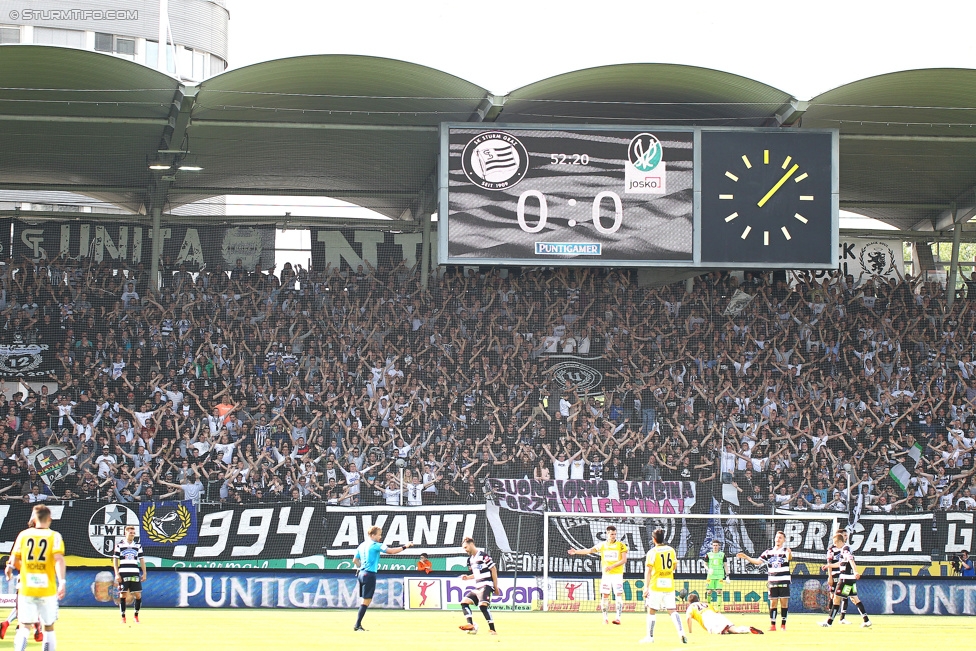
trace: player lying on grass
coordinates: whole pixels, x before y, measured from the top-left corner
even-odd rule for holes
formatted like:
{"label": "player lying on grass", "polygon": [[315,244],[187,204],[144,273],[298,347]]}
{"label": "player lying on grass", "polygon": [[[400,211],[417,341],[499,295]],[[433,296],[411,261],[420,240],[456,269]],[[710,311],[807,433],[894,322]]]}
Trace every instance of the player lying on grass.
{"label": "player lying on grass", "polygon": [[759,628],[744,626],[736,626],[725,616],[712,610],[707,603],[701,601],[696,593],[688,596],[688,607],[686,613],[686,627],[689,634],[692,629],[692,621],[698,622],[708,633],[717,635],[736,634],[764,634]]}

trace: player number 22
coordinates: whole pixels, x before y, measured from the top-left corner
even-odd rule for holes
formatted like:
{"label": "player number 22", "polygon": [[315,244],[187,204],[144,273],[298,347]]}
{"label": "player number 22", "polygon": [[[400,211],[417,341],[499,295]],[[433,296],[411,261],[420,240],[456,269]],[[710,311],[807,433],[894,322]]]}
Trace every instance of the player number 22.
{"label": "player number 22", "polygon": [[48,541],[44,539],[41,539],[37,541],[36,545],[38,553],[37,557],[34,556],[35,548],[35,539],[27,539],[27,548],[28,546],[27,560],[32,561],[37,560],[41,562],[46,562],[46,553],[48,545]]}

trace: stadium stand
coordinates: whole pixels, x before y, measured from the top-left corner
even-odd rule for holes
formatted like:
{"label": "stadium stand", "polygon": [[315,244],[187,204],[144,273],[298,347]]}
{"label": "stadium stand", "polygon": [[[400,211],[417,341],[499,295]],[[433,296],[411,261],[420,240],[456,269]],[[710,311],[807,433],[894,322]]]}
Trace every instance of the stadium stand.
{"label": "stadium stand", "polygon": [[[485,478],[680,480],[696,481],[701,505],[731,484],[743,512],[766,513],[783,508],[847,512],[845,463],[866,495],[865,512],[920,512],[976,509],[973,450],[976,427],[976,314],[964,300],[947,310],[943,286],[910,277],[887,281],[834,274],[819,281],[803,273],[771,282],[769,274],[712,273],[687,286],[642,287],[630,270],[449,270],[422,287],[415,269],[390,261],[377,269],[261,272],[164,268],[161,295],[151,295],[145,269],[23,259],[4,266],[2,305],[6,341],[47,344],[58,349],[57,390],[2,396],[0,495],[3,500],[86,499],[126,503],[166,498],[232,503],[311,501],[343,505],[400,504],[400,465],[408,504],[485,503]],[[603,384],[588,395],[546,373],[551,353],[602,358]],[[48,487],[26,461],[30,450],[56,443],[68,449],[75,472]],[[754,297],[737,315],[724,314],[736,288]]]}

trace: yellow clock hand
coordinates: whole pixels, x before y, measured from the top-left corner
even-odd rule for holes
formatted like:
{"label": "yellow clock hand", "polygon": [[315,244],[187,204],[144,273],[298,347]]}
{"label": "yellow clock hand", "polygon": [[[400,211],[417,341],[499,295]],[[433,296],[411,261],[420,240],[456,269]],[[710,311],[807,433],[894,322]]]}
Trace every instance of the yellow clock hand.
{"label": "yellow clock hand", "polygon": [[788,171],[766,194],[758,203],[758,207],[763,207],[764,205],[778,190],[798,169],[798,164],[794,164]]}

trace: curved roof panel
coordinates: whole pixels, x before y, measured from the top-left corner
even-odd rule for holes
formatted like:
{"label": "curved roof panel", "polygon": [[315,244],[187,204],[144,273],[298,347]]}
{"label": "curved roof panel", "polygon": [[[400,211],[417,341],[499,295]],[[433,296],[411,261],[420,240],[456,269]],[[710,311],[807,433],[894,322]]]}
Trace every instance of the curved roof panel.
{"label": "curved roof panel", "polygon": [[467,121],[488,93],[485,89],[452,75],[429,67],[397,60],[355,55],[311,55],[264,62],[220,74],[200,84],[193,118],[204,120],[265,121],[283,121],[305,123],[428,125],[435,126],[444,121]]}
{"label": "curved roof panel", "polygon": [[976,69],[941,68],[903,71],[876,76],[853,82],[825,92],[810,100],[809,107],[803,117],[803,126],[807,128],[839,128],[850,134],[904,134],[936,136],[972,136],[976,125]]}
{"label": "curved roof panel", "polygon": [[553,122],[625,124],[630,123],[662,123],[707,126],[768,126],[775,115],[792,98],[788,93],[751,79],[711,69],[683,65],[642,63],[605,66],[566,73],[525,86],[509,93],[499,122]]}
{"label": "curved roof panel", "polygon": [[69,190],[83,187],[85,193],[138,212],[144,201],[148,178],[146,158],[154,155],[167,123],[174,97],[179,91],[179,81],[147,67],[109,55],[67,48],[27,45],[0,46],[0,140],[3,144],[3,153],[0,157],[0,174],[4,187],[45,184]]}
{"label": "curved roof panel", "polygon": [[858,211],[904,229],[917,227],[930,228],[933,220],[947,226],[948,208],[954,201],[963,219],[976,210],[976,92],[976,70],[943,68],[901,71],[859,80],[828,91],[812,99],[802,119],[802,128],[837,128],[841,132],[840,169],[841,198],[847,205],[857,203]]}
{"label": "curved roof panel", "polygon": [[670,64],[625,64],[575,71],[530,84],[499,98],[479,86],[444,72],[407,62],[363,56],[323,55],[276,60],[223,73],[196,87],[183,87],[173,78],[141,65],[100,53],[46,46],[4,45],[0,55],[0,190],[65,190],[97,197],[136,211],[143,210],[160,175],[149,174],[146,163],[165,142],[171,149],[185,143],[202,172],[178,172],[168,192],[170,206],[217,194],[304,194],[342,198],[392,216],[414,216],[435,198],[439,123],[487,120],[501,123],[658,124],[713,126],[771,126],[787,108],[800,117],[798,128],[838,128],[841,135],[841,201],[844,206],[903,228],[945,228],[948,205],[954,202],[966,218],[976,207],[976,69],[940,69],[897,72],[850,83],[803,102],[758,81],[710,69]]}

